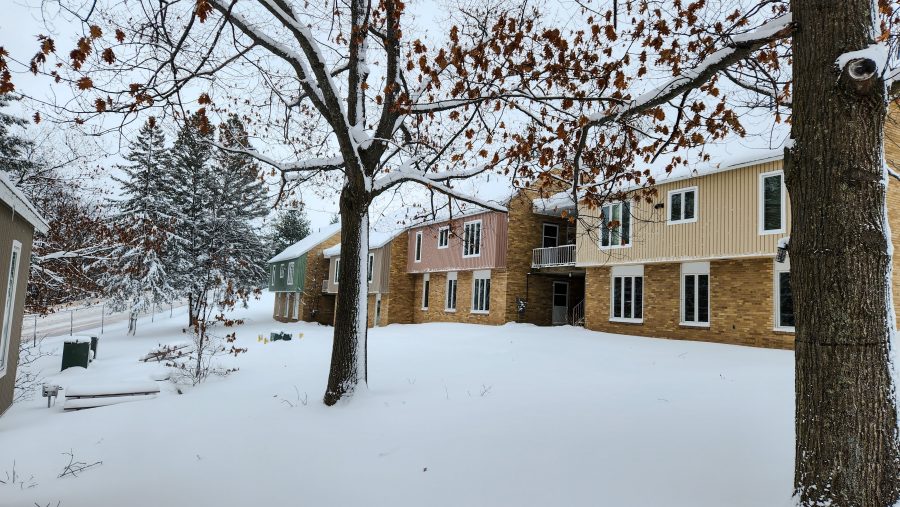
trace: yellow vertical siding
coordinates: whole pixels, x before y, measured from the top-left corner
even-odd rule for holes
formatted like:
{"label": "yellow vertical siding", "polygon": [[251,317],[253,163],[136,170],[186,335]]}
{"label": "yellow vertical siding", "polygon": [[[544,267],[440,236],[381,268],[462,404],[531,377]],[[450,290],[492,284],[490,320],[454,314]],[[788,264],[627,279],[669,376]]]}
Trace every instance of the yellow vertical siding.
{"label": "yellow vertical siding", "polygon": [[[681,260],[773,255],[777,248],[777,242],[788,233],[760,235],[759,230],[759,174],[782,170],[782,161],[773,161],[668,183],[658,184],[653,203],[632,203],[631,247],[612,249],[600,249],[598,237],[599,210],[581,210],[582,218],[578,223],[577,246],[577,263],[584,266]],[[668,204],[667,197],[669,191],[697,186],[697,222],[667,225]],[[785,230],[789,232],[790,224],[789,200],[785,199],[786,219]],[[658,203],[664,204],[660,209],[655,208]]]}

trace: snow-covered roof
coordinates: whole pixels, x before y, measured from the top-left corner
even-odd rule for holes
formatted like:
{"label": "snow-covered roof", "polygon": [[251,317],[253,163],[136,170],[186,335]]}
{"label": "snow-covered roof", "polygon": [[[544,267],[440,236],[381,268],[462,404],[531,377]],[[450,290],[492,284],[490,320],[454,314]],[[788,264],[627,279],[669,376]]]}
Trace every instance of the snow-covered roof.
{"label": "snow-covered roof", "polygon": [[340,224],[332,224],[322,228],[320,231],[309,234],[303,239],[290,246],[268,261],[270,263],[285,261],[298,258],[340,231]]}
{"label": "snow-covered roof", "polygon": [[[784,156],[784,148],[777,149],[749,150],[739,155],[724,159],[718,163],[709,163],[699,166],[681,166],[675,169],[670,174],[654,175],[657,185],[672,183],[680,181],[738,169],[774,161],[782,160]],[[566,190],[546,197],[533,199],[533,209],[539,213],[557,214],[561,211],[574,208],[571,190]],[[621,190],[626,191],[635,190],[647,184],[642,180],[641,184],[629,183],[622,183]]]}
{"label": "snow-covered roof", "polygon": [[44,234],[48,232],[49,228],[49,224],[41,215],[34,206],[21,191],[14,186],[9,180],[5,174],[0,173],[0,200],[10,206],[15,213],[21,216],[32,225],[37,232]]}
{"label": "snow-covered roof", "polygon": [[[403,229],[397,229],[390,231],[380,231],[370,230],[369,235],[369,249],[374,250],[382,247],[406,230],[405,228]],[[327,258],[334,257],[340,255],[341,249],[341,245],[340,243],[324,250],[323,255]]]}

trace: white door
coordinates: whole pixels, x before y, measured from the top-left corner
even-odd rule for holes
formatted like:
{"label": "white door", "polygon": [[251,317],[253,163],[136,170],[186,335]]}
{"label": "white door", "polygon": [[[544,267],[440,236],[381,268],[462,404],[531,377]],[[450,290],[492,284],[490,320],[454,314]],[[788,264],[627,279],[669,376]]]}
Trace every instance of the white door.
{"label": "white door", "polygon": [[569,288],[569,282],[553,282],[552,325],[562,325],[568,323],[568,310]]}

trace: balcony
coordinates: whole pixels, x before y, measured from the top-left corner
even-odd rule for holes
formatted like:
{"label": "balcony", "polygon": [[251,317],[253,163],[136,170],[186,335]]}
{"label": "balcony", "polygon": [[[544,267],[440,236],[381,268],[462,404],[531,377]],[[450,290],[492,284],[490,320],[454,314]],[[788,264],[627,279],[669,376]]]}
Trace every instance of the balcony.
{"label": "balcony", "polygon": [[539,268],[563,266],[571,266],[575,265],[576,255],[576,246],[574,244],[562,246],[543,248],[536,248],[533,250],[532,263],[532,268]]}

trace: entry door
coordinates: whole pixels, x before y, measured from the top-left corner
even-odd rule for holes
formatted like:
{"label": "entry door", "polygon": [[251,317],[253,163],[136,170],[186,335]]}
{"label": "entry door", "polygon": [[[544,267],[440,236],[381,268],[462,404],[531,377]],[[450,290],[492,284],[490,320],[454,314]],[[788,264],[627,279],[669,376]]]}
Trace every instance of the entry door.
{"label": "entry door", "polygon": [[553,282],[553,291],[552,322],[553,325],[562,325],[568,323],[568,316],[569,282]]}

